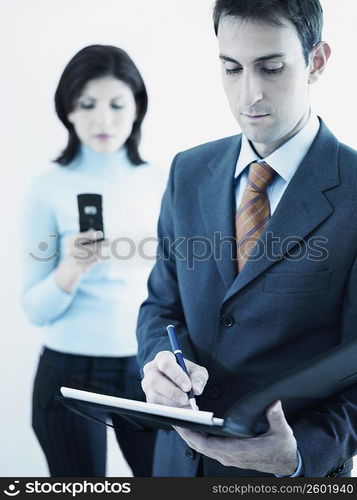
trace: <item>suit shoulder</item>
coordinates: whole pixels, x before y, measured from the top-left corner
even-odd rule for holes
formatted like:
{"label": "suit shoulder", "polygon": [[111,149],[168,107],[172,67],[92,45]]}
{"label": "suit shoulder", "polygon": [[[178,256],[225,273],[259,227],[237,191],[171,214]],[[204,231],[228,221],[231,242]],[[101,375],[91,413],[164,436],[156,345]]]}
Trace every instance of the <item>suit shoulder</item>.
{"label": "suit shoulder", "polygon": [[212,156],[223,153],[228,147],[240,140],[241,135],[236,135],[227,137],[205,143],[186,150],[179,153],[176,157],[177,161],[186,162],[192,162],[200,164],[202,162],[206,162],[212,159]]}
{"label": "suit shoulder", "polygon": [[342,143],[339,143],[339,168],[341,179],[345,182],[350,186],[354,186],[354,192],[357,187],[357,151],[350,147]]}
{"label": "suit shoulder", "polygon": [[339,145],[339,150],[341,157],[342,162],[346,162],[349,163],[355,167],[357,167],[357,151],[351,147],[345,144],[340,142]]}

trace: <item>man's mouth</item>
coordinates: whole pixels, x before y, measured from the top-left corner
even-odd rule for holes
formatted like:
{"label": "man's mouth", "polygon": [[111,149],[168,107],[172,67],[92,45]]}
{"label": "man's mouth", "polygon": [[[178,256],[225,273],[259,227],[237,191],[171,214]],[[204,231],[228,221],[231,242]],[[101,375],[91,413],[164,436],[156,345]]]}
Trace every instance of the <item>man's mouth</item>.
{"label": "man's mouth", "polygon": [[241,115],[251,120],[260,120],[265,118],[269,116],[269,114],[258,114],[250,115],[252,114],[241,113]]}

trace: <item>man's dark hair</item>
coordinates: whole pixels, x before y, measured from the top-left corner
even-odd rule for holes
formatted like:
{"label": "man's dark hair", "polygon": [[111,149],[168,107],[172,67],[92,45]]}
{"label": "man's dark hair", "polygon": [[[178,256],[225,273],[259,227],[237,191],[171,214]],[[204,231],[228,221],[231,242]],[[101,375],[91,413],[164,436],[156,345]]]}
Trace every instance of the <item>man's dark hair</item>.
{"label": "man's dark hair", "polygon": [[300,39],[306,64],[308,64],[309,58],[309,54],[314,45],[320,42],[322,38],[323,16],[323,11],[319,0],[216,0],[213,13],[214,28],[217,36],[219,22],[222,17],[229,16],[237,17],[254,20],[277,25],[283,25],[282,19],[290,20],[295,26]]}
{"label": "man's dark hair", "polygon": [[76,100],[89,80],[107,76],[112,76],[122,81],[128,85],[133,93],[136,105],[136,116],[131,133],[125,144],[129,158],[135,166],[144,163],[138,151],[141,134],[141,126],[147,110],[148,98],[144,82],[135,64],[126,52],[118,47],[107,45],[92,45],[84,48],[75,54],[64,69],[55,93],[55,108],[59,118],[67,129],[69,134],[66,148],[55,161],[63,166],[68,165],[74,158],[78,151],[80,142],[71,123],[68,119],[68,115],[74,108]]}

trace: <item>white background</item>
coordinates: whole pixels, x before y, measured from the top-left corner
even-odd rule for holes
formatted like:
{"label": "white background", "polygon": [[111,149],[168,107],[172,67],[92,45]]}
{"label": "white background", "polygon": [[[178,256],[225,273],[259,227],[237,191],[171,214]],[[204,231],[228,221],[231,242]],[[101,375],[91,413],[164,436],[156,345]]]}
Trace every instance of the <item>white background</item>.
{"label": "white background", "polygon": [[[1,411],[0,440],[0,476],[47,476],[46,464],[30,425],[30,399],[35,368],[42,341],[42,330],[30,325],[20,308],[21,276],[21,246],[20,219],[22,199],[29,179],[51,167],[49,162],[65,144],[66,132],[54,114],[53,95],[60,75],[66,63],[80,48],[95,43],[118,45],[127,50],[142,72],[148,89],[150,106],[145,125],[142,151],[145,157],[160,164],[167,170],[174,153],[197,144],[239,132],[227,105],[221,84],[216,42],[211,21],[212,0],[43,0],[0,0],[0,20],[1,73],[0,82],[1,122],[1,163],[0,230],[2,235],[0,268],[1,278],[0,396]],[[321,81],[312,88],[313,107],[342,142],[356,148],[356,64],[355,57],[357,4],[355,0],[322,0],[325,13],[324,39],[330,42],[333,52],[327,69]],[[109,440],[108,474],[113,476],[130,475],[111,434]]]}

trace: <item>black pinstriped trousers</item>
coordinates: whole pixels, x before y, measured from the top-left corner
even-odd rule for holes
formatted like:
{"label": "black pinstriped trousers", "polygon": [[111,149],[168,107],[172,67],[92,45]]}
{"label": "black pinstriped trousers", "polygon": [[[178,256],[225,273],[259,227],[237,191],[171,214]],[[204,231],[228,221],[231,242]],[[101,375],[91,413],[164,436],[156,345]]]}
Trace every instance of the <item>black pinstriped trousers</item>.
{"label": "black pinstriped trousers", "polygon": [[[54,399],[54,395],[60,395],[59,388],[64,386],[133,399],[144,400],[144,394],[141,388],[138,364],[135,357],[122,358],[85,356],[62,353],[45,348],[41,355],[35,379],[33,393],[32,425],[39,442],[45,454],[51,477],[104,477],[106,469],[106,455],[107,451],[106,438],[107,427],[90,419],[82,417],[65,408],[60,402]],[[116,414],[108,414],[114,425],[116,437],[122,452],[132,471],[134,476],[145,477],[151,476],[153,453],[156,431],[146,432],[125,430],[129,425]],[[103,414],[98,415],[92,409],[85,412],[103,421]]]}

